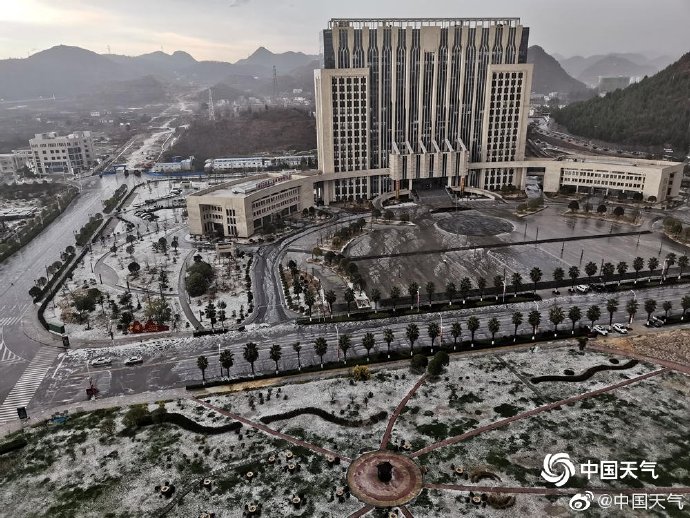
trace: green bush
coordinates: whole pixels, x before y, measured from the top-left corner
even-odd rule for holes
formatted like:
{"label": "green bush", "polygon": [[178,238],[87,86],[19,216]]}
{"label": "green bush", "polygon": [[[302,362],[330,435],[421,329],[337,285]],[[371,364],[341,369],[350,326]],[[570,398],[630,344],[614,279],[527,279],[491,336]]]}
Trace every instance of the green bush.
{"label": "green bush", "polygon": [[429,362],[427,357],[422,354],[415,354],[411,360],[411,369],[416,372],[420,372],[424,370],[427,366]]}

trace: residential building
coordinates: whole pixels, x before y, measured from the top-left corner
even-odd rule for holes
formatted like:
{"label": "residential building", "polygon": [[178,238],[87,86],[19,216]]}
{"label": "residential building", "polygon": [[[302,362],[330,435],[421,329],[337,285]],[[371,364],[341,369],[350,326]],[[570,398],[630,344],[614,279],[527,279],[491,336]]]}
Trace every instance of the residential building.
{"label": "residential building", "polygon": [[88,171],[95,163],[96,158],[91,133],[86,131],[60,136],[54,132],[39,134],[29,141],[37,174],[62,173],[73,173],[77,174]]}

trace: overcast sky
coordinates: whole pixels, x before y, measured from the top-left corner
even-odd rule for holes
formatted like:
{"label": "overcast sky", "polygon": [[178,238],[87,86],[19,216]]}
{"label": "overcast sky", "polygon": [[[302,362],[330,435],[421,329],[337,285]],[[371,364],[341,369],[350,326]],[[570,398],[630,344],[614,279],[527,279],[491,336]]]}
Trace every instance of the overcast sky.
{"label": "overcast sky", "polygon": [[198,59],[233,61],[245,57],[261,45],[275,52],[291,50],[318,53],[318,33],[331,17],[521,17],[524,25],[530,26],[530,44],[539,44],[549,52],[567,56],[617,52],[647,52],[677,56],[690,50],[690,0],[415,0],[350,0],[334,2],[327,0],[0,0],[0,58],[19,57],[59,44],[77,45],[100,53],[106,53],[109,45],[113,53],[135,55],[162,49],[167,52],[184,49]]}

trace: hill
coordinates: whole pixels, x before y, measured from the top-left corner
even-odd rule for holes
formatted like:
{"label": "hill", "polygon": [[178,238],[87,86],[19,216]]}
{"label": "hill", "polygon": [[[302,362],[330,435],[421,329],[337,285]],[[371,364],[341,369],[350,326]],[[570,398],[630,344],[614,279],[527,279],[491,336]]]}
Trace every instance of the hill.
{"label": "hill", "polygon": [[639,65],[624,57],[614,55],[605,57],[589,66],[584,69],[577,77],[581,81],[587,84],[594,85],[598,84],[600,76],[618,76],[641,77],[655,74],[658,70],[654,67],[649,65]]}
{"label": "hill", "polygon": [[570,105],[552,114],[556,121],[566,127],[570,132],[585,137],[598,139],[609,142],[649,146],[661,146],[668,143],[685,153],[690,145],[690,52],[678,61],[657,74],[647,78],[622,90],[617,90],[606,95]]}
{"label": "hill", "polygon": [[566,93],[586,91],[586,85],[570,76],[563,68],[557,60],[550,55],[540,46],[531,46],[528,50],[527,62],[534,64],[534,71],[532,83],[532,91],[541,94],[547,94],[553,92],[559,92]]}
{"label": "hill", "polygon": [[277,54],[270,51],[264,47],[260,47],[247,58],[239,60],[235,64],[236,67],[244,67],[245,70],[255,69],[261,71],[268,71],[272,76],[272,69],[275,65],[278,74],[287,74],[294,69],[305,66],[311,62],[318,59],[318,56],[305,54],[300,52],[286,52]]}

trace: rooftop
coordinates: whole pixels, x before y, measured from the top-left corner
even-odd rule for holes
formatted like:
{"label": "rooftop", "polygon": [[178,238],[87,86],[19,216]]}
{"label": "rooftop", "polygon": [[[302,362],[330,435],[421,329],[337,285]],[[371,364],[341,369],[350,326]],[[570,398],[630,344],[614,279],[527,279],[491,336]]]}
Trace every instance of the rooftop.
{"label": "rooftop", "polygon": [[674,162],[658,160],[649,160],[638,158],[633,158],[591,155],[572,155],[563,157],[559,160],[565,162],[597,163],[601,164],[649,167],[663,168],[676,166],[682,163]]}
{"label": "rooftop", "polygon": [[516,17],[498,18],[485,17],[487,18],[334,18],[329,21],[329,29],[344,27],[362,28],[397,27],[409,27],[420,28],[424,26],[453,27],[460,26],[472,28],[494,25],[504,25],[512,27],[520,25],[520,18]]}

